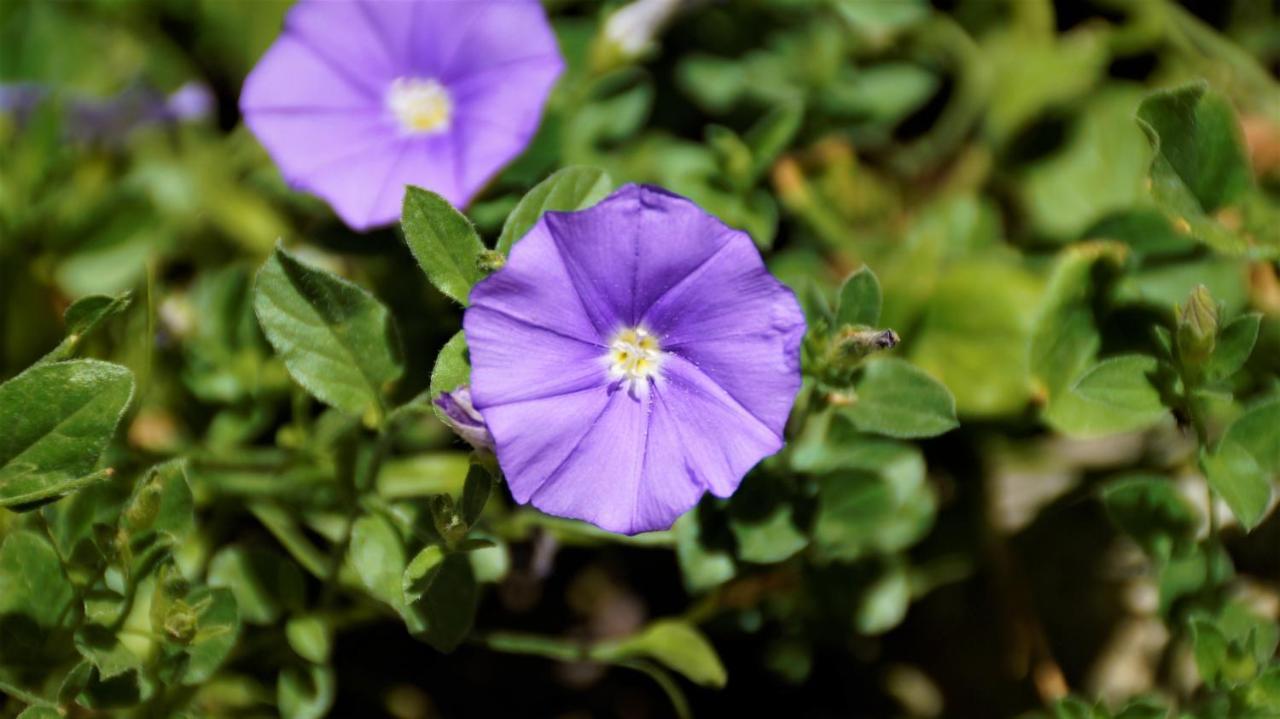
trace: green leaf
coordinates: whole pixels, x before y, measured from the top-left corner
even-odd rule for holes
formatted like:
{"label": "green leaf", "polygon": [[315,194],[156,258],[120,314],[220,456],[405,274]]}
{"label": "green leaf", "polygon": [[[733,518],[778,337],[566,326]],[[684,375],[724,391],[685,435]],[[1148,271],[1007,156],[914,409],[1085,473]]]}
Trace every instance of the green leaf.
{"label": "green leaf", "polygon": [[67,308],[63,316],[67,337],[60,344],[41,359],[41,363],[60,361],[70,358],[87,335],[104,320],[127,309],[131,303],[131,293],[126,292],[115,296],[101,295],[91,295],[78,299]]}
{"label": "green leaf", "polygon": [[336,679],[333,671],[330,667],[312,664],[304,668],[288,667],[280,673],[277,685],[277,701],[282,719],[319,719],[327,715],[336,697]]}
{"label": "green leaf", "polygon": [[954,400],[947,388],[920,369],[905,361],[893,358],[883,358],[868,362],[863,375],[855,385],[856,398],[852,405],[840,409],[860,431],[875,433],[900,438],[914,438],[935,436],[946,432],[958,426]]}
{"label": "green leaf", "polygon": [[139,669],[142,665],[141,659],[124,645],[112,630],[97,624],[89,624],[76,631],[75,642],[77,650],[97,668],[101,679],[107,680],[131,670]]}
{"label": "green leaf", "polygon": [[654,659],[698,684],[718,688],[727,683],[727,674],[714,648],[696,628],[682,620],[664,619],[653,622],[637,635],[620,641],[598,644],[590,653],[593,658],[604,661],[613,662],[637,657]]}
{"label": "green leaf", "polygon": [[486,275],[480,266],[481,255],[485,248],[470,221],[438,194],[418,187],[408,186],[404,200],[402,225],[406,241],[413,255],[432,283],[443,293],[466,307],[471,288]]}
{"label": "green leaf", "polygon": [[[923,319],[910,335],[910,360],[946,386],[953,393],[959,414],[978,416],[1002,416],[1022,412],[1031,396],[1027,345],[1041,291],[1041,280],[1017,263],[990,260],[949,263],[932,290],[921,285],[919,264],[927,259],[913,261],[903,260],[896,270],[888,266],[879,274],[887,296],[894,300],[883,307],[882,325],[907,327],[916,321],[914,316],[902,316],[902,298],[919,295],[925,304]],[[934,215],[921,237],[941,244],[920,254],[942,253],[962,242],[980,242],[999,229],[988,229],[988,209],[975,203],[946,205],[947,212]],[[954,225],[971,228],[967,234],[958,233]]]}
{"label": "green leaf", "polygon": [[443,347],[438,354],[430,378],[430,393],[433,399],[444,392],[451,391],[462,385],[469,384],[471,370],[468,358],[468,350],[464,332],[458,331]]}
{"label": "green leaf", "polygon": [[685,586],[691,593],[702,593],[727,581],[735,575],[736,569],[733,557],[729,552],[705,546],[701,534],[699,512],[696,508],[679,518],[673,527],[676,539],[676,553]]}
{"label": "green leaf", "polygon": [[445,557],[444,549],[437,545],[427,545],[410,562],[404,571],[402,579],[402,589],[404,602],[406,606],[419,602],[427,593],[443,565]]}
{"label": "green leaf", "polygon": [[1254,528],[1263,518],[1271,497],[1271,487],[1267,477],[1252,454],[1240,443],[1226,435],[1212,452],[1203,452],[1201,462],[1208,483],[1224,500],[1246,530]]}
{"label": "green leaf", "polygon": [[1080,238],[1091,225],[1112,213],[1132,208],[1142,199],[1153,152],[1132,118],[1140,96],[1129,89],[1117,90],[1112,87],[1096,93],[1084,101],[1080,112],[1070,114],[1075,120],[1070,126],[1062,148],[1047,158],[1030,166],[1015,187],[1034,231],[1053,241],[1063,242]]}
{"label": "green leaf", "polygon": [[1224,380],[1232,376],[1243,367],[1251,354],[1259,334],[1261,315],[1257,313],[1250,313],[1236,318],[1226,325],[1219,334],[1212,354],[1205,368],[1206,377],[1211,382]]}
{"label": "green leaf", "polygon": [[125,525],[133,533],[136,540],[154,532],[163,535],[170,543],[174,543],[186,536],[194,526],[194,500],[186,475],[186,461],[180,459],[170,461],[152,468],[139,483],[128,505],[124,510]]}
{"label": "green leaf", "polygon": [[1058,431],[1075,436],[1094,436],[1139,430],[1151,426],[1167,416],[1168,412],[1162,402],[1160,393],[1152,383],[1152,378],[1161,367],[1155,358],[1142,355],[1126,355],[1105,360],[1089,368],[1060,394],[1052,398],[1044,413],[1045,420]]}
{"label": "green leaf", "polygon": [[74,590],[62,570],[57,552],[43,536],[27,530],[17,530],[7,535],[0,546],[0,618],[6,619],[0,623],[0,665],[37,666],[52,642],[54,633],[74,599]]}
{"label": "green leaf", "polygon": [[1207,84],[1200,82],[1168,90],[1151,93],[1138,108],[1137,116],[1151,136],[1160,158],[1164,160],[1193,195],[1205,212],[1212,212],[1225,205],[1239,201],[1253,186],[1252,173],[1237,120],[1228,101],[1219,94],[1207,91]]}
{"label": "green leaf", "polygon": [[347,558],[366,588],[372,595],[398,609],[403,606],[402,577],[407,561],[402,539],[388,520],[379,515],[366,515],[359,518],[353,526]]}
{"label": "green leaf", "polygon": [[1261,470],[1271,474],[1280,473],[1280,400],[1272,400],[1254,406],[1238,417],[1225,431],[1222,441],[1236,443],[1246,450],[1256,461]]}
{"label": "green leaf", "polygon": [[780,562],[792,556],[808,545],[809,538],[796,527],[790,505],[781,502],[765,517],[749,521],[736,517],[730,519],[730,527],[738,542],[738,556],[744,561],[758,563],[773,563]]}
{"label": "green leaf", "polygon": [[493,479],[490,475],[488,470],[477,464],[473,464],[469,470],[464,483],[459,509],[462,520],[469,526],[473,525],[479,518],[487,501],[493,486]]}
{"label": "green leaf", "polygon": [[1220,627],[1207,617],[1197,616],[1190,621],[1194,658],[1201,677],[1210,687],[1229,687],[1236,686],[1255,677],[1259,667],[1258,661],[1247,648],[1229,639],[1223,632]]}
{"label": "green leaf", "polygon": [[[420,598],[407,608],[406,618],[413,633],[438,650],[444,652],[452,652],[469,634],[474,621],[478,600],[478,590],[472,566],[466,554],[450,554],[445,556],[436,569],[425,571],[424,577],[433,571],[434,575]],[[421,564],[428,564],[431,559],[425,558]]]}
{"label": "green leaf", "polygon": [[332,650],[332,630],[322,617],[312,614],[292,616],[285,625],[285,634],[290,647],[301,657],[315,664],[327,663]]}
{"label": "green leaf", "polygon": [[230,654],[238,639],[240,631],[240,621],[235,598],[230,589],[201,587],[192,591],[185,601],[197,610],[196,624],[197,630],[193,640],[185,649],[188,659],[182,678],[182,683],[189,686],[201,685],[210,679]]}
{"label": "green leaf", "polygon": [[1148,555],[1163,560],[1170,558],[1177,547],[1193,540],[1199,521],[1196,511],[1178,492],[1171,481],[1166,476],[1136,475],[1112,481],[1102,490],[1101,499],[1112,522],[1141,546]]}
{"label": "green leaf", "polygon": [[879,282],[874,272],[865,265],[846,279],[840,290],[836,319],[837,325],[858,325],[875,327],[879,321],[882,300]]}
{"label": "green leaf", "polygon": [[64,719],[63,715],[57,710],[51,707],[36,705],[32,705],[17,715],[17,719]]}
{"label": "green leaf", "polygon": [[911,600],[911,588],[909,574],[904,566],[895,562],[865,590],[855,614],[855,622],[859,631],[865,634],[881,634],[898,625],[906,615]]}
{"label": "green leaf", "polygon": [[0,386],[0,492],[0,507],[12,507],[54,498],[94,481],[105,479],[110,473],[91,475],[102,452],[112,437],[133,395],[134,383],[131,372],[122,366],[94,360],[74,360],[35,366]]}
{"label": "green leaf", "polygon": [[1100,339],[1093,317],[1092,301],[1096,291],[1094,280],[1095,268],[1103,262],[1119,266],[1123,261],[1126,252],[1124,246],[1111,242],[1083,242],[1072,245],[1059,253],[1049,280],[1031,336],[1030,351],[1030,369],[1051,400],[1092,363],[1100,345]]}
{"label": "green leaf", "polygon": [[804,114],[804,104],[797,101],[780,103],[748,129],[742,139],[750,152],[752,165],[750,179],[752,184],[769,168],[780,153],[791,143],[800,127]]}
{"label": "green leaf", "polygon": [[305,603],[305,584],[301,571],[296,564],[273,551],[257,547],[230,546],[219,551],[209,563],[208,582],[211,587],[225,587],[234,594],[241,618],[249,624],[275,625],[283,614],[301,609]]}
{"label": "green leaf", "polygon": [[497,251],[508,255],[513,245],[533,227],[546,211],[576,211],[591,207],[609,194],[613,185],[612,178],[603,170],[591,167],[571,166],[559,170],[548,177],[524,195],[506,220],[496,246]]}
{"label": "green leaf", "polygon": [[254,308],[263,330],[296,381],[321,401],[355,415],[380,417],[383,412],[383,394],[403,372],[399,338],[388,310],[370,293],[356,285],[326,271],[305,265],[279,246],[258,273],[254,288]]}

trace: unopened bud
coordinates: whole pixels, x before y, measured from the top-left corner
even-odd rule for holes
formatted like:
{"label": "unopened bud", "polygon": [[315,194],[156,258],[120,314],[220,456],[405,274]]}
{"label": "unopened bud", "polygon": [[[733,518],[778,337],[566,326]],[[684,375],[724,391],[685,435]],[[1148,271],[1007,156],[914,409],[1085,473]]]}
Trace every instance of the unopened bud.
{"label": "unopened bud", "polygon": [[474,408],[469,387],[463,385],[450,392],[444,392],[435,400],[435,404],[447,425],[462,439],[475,448],[492,450],[494,446],[493,439],[481,414]]}
{"label": "unopened bud", "polygon": [[1202,367],[1214,350],[1219,324],[1219,311],[1216,303],[1204,285],[1198,285],[1191,293],[1186,302],[1179,310],[1176,340],[1180,360],[1185,367],[1195,369]]}

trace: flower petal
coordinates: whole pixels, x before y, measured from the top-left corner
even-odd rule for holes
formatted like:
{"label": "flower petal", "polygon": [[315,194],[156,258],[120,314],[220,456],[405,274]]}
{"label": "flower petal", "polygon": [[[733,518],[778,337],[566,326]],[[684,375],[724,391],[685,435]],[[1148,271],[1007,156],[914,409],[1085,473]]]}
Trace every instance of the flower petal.
{"label": "flower petal", "polygon": [[658,338],[664,350],[688,360],[772,430],[781,434],[800,384],[799,346],[805,329],[804,317],[792,292],[768,273],[750,239],[743,233],[733,233],[724,247],[689,275],[669,289],[645,314],[643,321]]}
{"label": "flower petal", "polygon": [[[678,447],[681,460],[677,465],[673,457],[655,458],[654,466],[645,476],[646,492],[664,493],[662,472],[671,473],[673,466],[682,466],[688,474],[717,496],[726,497],[734,492],[746,472],[762,459],[778,451],[783,445],[781,428],[768,425],[692,363],[677,355],[669,357],[664,364],[662,378],[655,388],[654,427],[669,437],[663,442],[666,447]],[[661,497],[649,499],[650,504],[660,503]]]}
{"label": "flower petal", "polygon": [[240,107],[245,114],[273,110],[346,110],[363,111],[381,107],[381,93],[370,79],[359,75],[358,64],[334,59],[316,50],[307,36],[299,34],[284,34],[276,41],[246,78],[241,94]]}
{"label": "flower petal", "polygon": [[483,4],[483,15],[464,23],[459,23],[463,37],[441,71],[441,77],[450,84],[479,72],[503,68],[511,68],[522,63],[548,56],[560,57],[557,40],[540,3],[533,0],[503,0]]}
{"label": "flower petal", "polygon": [[[384,86],[397,76],[400,66],[377,26],[372,21],[374,7],[348,0],[302,0],[293,6],[286,17],[284,37],[300,38],[318,53],[325,55],[332,64],[356,75],[371,85],[378,87]],[[380,3],[376,8],[378,12],[385,11],[397,3]],[[414,3],[405,3],[406,8]]]}
{"label": "flower petal", "polygon": [[596,322],[611,329],[638,324],[646,307],[700,267],[724,245],[733,231],[686,199],[649,186],[626,185],[592,208],[574,213],[547,213],[548,226],[561,249],[572,279],[582,292],[584,301]]}
{"label": "flower petal", "polygon": [[464,324],[468,346],[481,349],[472,353],[472,392],[475,406],[483,412],[500,405],[532,399],[558,396],[591,387],[603,387],[609,379],[604,361],[604,348],[540,327],[488,305],[473,306],[466,313]]}
{"label": "flower petal", "polygon": [[[590,343],[601,344],[604,334],[592,322],[584,307],[583,301],[569,275],[561,255],[550,234],[545,216],[523,239],[514,245],[509,260],[501,270],[478,283],[473,289],[470,298],[472,308],[487,307],[536,327],[553,329],[557,332]],[[467,330],[469,346],[479,347],[471,342],[470,309],[463,321]]]}

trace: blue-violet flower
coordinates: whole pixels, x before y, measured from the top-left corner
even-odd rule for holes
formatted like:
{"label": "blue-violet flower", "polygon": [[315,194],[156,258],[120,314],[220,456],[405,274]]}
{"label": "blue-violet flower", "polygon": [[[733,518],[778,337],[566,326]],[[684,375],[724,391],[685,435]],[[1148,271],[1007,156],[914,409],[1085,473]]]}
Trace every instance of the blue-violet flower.
{"label": "blue-violet flower", "polygon": [[655,187],[628,185],[586,211],[547,213],[514,248],[505,267],[474,286],[463,322],[472,364],[471,397],[492,435],[497,457],[516,500],[555,515],[583,519],[611,531],[631,534],[668,527],[707,491],[722,498],[732,494],[750,467],[782,447],[784,426],[801,383],[799,351],[806,323],[793,293],[770,275],[749,236],[718,221],[689,200]]}
{"label": "blue-violet flower", "polygon": [[391,223],[399,217],[406,184],[425,187],[464,207],[495,173],[525,149],[537,128],[545,101],[564,64],[550,25],[538,0],[301,0],[288,12],[284,31],[246,79],[240,100],[246,123],[294,187],[322,196],[351,228],[362,230]]}

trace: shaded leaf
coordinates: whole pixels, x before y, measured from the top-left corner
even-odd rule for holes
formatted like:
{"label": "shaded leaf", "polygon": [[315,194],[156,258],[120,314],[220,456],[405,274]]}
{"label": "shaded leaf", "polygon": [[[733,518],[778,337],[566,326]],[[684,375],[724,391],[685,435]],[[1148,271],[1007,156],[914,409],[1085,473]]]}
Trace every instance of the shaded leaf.
{"label": "shaded leaf", "polygon": [[1223,327],[1217,338],[1213,352],[1205,368],[1206,377],[1210,381],[1219,381],[1229,378],[1242,368],[1251,354],[1258,337],[1261,315],[1257,313],[1250,313],[1236,318]]}
{"label": "shaded leaf", "polygon": [[327,715],[336,697],[336,679],[332,669],[326,666],[312,664],[304,668],[288,667],[280,673],[277,685],[277,700],[281,716],[285,719],[319,719]]}
{"label": "shaded leaf", "polygon": [[1140,355],[1126,355],[1105,360],[1089,368],[1056,397],[1051,398],[1043,416],[1054,429],[1071,435],[1090,436],[1139,430],[1151,426],[1168,415],[1152,379],[1160,368],[1156,358]]}

